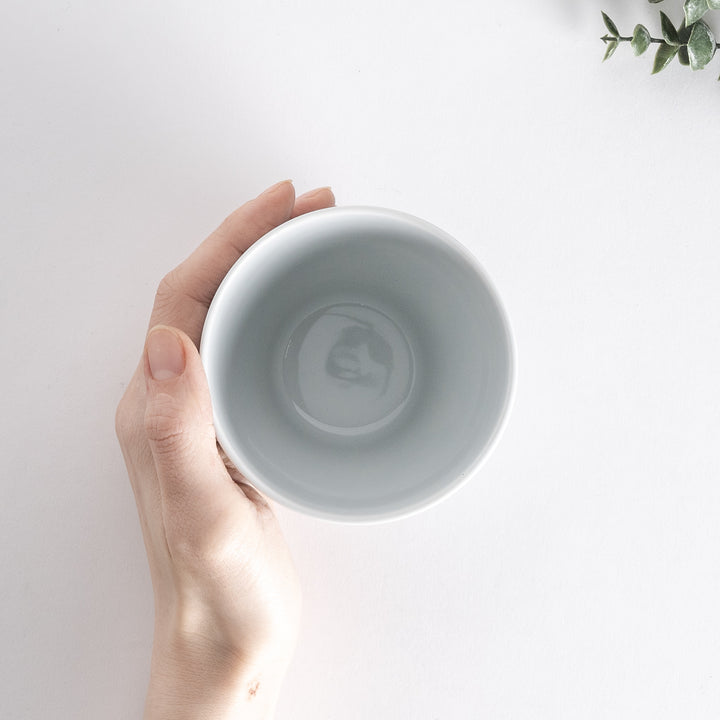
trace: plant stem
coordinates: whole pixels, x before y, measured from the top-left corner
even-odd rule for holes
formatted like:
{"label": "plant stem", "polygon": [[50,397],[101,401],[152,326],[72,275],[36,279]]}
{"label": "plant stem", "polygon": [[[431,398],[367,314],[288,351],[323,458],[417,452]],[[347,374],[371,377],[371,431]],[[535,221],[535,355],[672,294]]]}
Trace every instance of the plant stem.
{"label": "plant stem", "polygon": [[[615,37],[607,35],[602,38],[605,42],[611,41],[615,41],[619,42],[623,41],[628,42],[632,41],[632,36],[628,37],[621,36]],[[651,43],[662,44],[666,44],[665,40],[661,38],[652,38],[651,36],[650,41]],[[715,43],[716,49],[720,49],[720,43]]]}

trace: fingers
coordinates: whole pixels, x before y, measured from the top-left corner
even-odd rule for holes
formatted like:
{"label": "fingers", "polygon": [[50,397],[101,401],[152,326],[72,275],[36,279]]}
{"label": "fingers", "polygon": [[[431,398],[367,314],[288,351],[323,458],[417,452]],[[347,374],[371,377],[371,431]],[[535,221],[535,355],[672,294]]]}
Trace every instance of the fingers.
{"label": "fingers", "polygon": [[206,305],[209,305],[219,284],[235,262],[252,244],[269,231],[288,220],[292,216],[295,200],[295,191],[291,181],[284,181],[270,188],[254,199],[233,212],[176,270],[179,289]]}
{"label": "fingers", "polygon": [[207,309],[220,283],[234,263],[249,246],[267,232],[290,218],[294,207],[295,193],[291,183],[287,181],[270,188],[232,213],[191,255],[164,278],[159,287],[149,326],[160,324],[176,327],[186,332],[197,345]]}
{"label": "fingers", "polygon": [[221,281],[243,252],[263,235],[292,217],[334,205],[334,196],[330,188],[321,188],[309,192],[295,199],[295,192],[291,181],[284,181],[270,188],[253,200],[234,211],[191,255],[164,278],[158,289],[149,327],[159,324],[180,328],[198,345],[208,307]]}
{"label": "fingers", "polygon": [[307,192],[296,199],[293,212],[291,217],[296,217],[303,214],[317,210],[335,206],[335,197],[330,187],[324,187]]}

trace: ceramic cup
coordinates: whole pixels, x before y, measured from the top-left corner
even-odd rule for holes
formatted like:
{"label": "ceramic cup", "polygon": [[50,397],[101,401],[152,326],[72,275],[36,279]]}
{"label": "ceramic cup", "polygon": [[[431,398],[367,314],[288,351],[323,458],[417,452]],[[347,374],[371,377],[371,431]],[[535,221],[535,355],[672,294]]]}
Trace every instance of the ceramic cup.
{"label": "ceramic cup", "polygon": [[268,233],[243,254],[223,280],[211,304],[203,330],[200,351],[210,387],[217,438],[224,451],[251,484],[282,505],[310,515],[343,522],[373,522],[406,516],[433,504],[461,486],[492,450],[507,417],[514,384],[514,347],[507,316],[488,277],[473,256],[456,240],[426,221],[393,210],[371,207],[335,207],[299,216]]}

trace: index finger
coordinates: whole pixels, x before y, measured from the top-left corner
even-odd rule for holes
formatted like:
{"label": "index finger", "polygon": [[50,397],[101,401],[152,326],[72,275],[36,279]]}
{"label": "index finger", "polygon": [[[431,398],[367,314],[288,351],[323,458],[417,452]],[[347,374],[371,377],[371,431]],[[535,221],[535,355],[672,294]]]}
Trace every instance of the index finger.
{"label": "index finger", "polygon": [[157,324],[163,324],[182,329],[198,346],[208,308],[222,280],[239,257],[257,240],[271,230],[300,212],[307,212],[334,204],[334,197],[328,188],[299,197],[296,207],[294,187],[290,181],[284,181],[270,188],[257,197],[236,210],[177,267],[165,276],[159,286],[148,329]]}

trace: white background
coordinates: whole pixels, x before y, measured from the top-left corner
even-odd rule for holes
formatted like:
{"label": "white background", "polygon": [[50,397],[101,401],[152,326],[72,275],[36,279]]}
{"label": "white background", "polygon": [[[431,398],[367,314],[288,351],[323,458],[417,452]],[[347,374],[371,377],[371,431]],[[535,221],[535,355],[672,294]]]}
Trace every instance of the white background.
{"label": "white background", "polygon": [[[444,503],[410,519],[371,527],[346,527],[279,511],[306,591],[303,633],[278,706],[279,720],[714,718],[720,717],[720,281],[719,157],[720,55],[701,73],[677,65],[651,77],[652,53],[636,59],[627,44],[603,65],[601,9],[606,9],[628,36],[641,20],[659,37],[659,8],[679,23],[681,1],[650,6],[643,0],[554,0],[494,4],[475,1],[367,0],[361,3],[280,0],[140,2],[4,0],[0,14],[0,202],[3,216],[0,258],[3,401],[0,524],[0,717],[7,719],[140,718],[148,674],[152,628],[152,593],[134,500],[114,432],[114,409],[140,356],[156,284],[234,208],[280,179],[293,178],[298,193],[329,183],[341,204],[377,204],[416,214],[449,231],[476,253],[503,297],[516,334],[519,370],[515,407],[501,444],[474,479]],[[708,20],[720,31],[720,12]]]}

